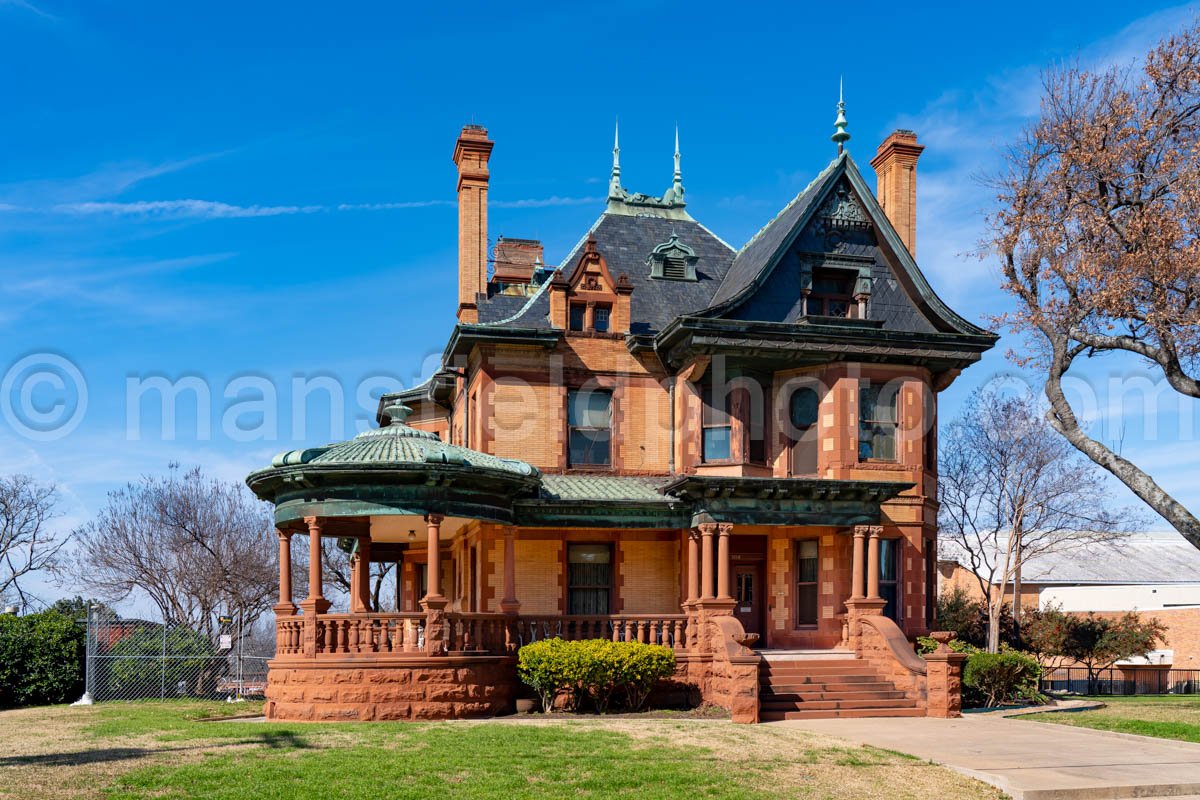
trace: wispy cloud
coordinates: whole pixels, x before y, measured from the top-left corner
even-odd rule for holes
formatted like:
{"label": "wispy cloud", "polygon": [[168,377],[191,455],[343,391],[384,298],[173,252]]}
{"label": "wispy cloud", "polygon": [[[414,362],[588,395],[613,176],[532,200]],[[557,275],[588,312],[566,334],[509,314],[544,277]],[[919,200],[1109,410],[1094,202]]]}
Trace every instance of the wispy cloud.
{"label": "wispy cloud", "polygon": [[7,8],[30,12],[46,19],[58,19],[53,15],[36,6],[27,0],[0,0],[0,9]]}
{"label": "wispy cloud", "polygon": [[412,209],[455,205],[455,201],[449,200],[425,200],[421,201],[408,201],[373,203],[360,203],[356,204],[346,203],[339,204],[335,207],[337,211],[382,211]]}
{"label": "wispy cloud", "polygon": [[[38,215],[104,216],[152,220],[208,220],[273,217],[332,212],[377,212],[455,206],[455,201],[447,199],[420,200],[370,203],[343,203],[327,205],[244,205],[200,199],[179,199],[175,200],[113,201],[85,201],[62,203],[41,207],[0,203],[0,212],[24,213]],[[529,198],[514,200],[493,200],[490,204],[493,208],[510,209],[524,209],[595,204],[603,202],[603,198],[550,196],[546,198]]]}
{"label": "wispy cloud", "polygon": [[553,196],[548,198],[539,198],[492,202],[491,205],[498,208],[539,208],[561,206],[571,206],[584,205],[603,202],[603,198],[593,197],[567,197]]}
{"label": "wispy cloud", "polygon": [[327,210],[322,206],[316,205],[298,206],[294,205],[274,206],[253,205],[248,206],[194,199],[118,202],[87,202],[60,204],[52,207],[50,211],[58,213],[89,215],[126,216],[169,219],[220,219],[266,217],[313,213]]}

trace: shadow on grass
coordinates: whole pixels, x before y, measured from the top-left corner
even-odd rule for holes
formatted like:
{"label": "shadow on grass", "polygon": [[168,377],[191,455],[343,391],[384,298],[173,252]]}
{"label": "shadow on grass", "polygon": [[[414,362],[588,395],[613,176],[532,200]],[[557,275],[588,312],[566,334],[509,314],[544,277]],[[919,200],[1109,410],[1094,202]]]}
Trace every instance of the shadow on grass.
{"label": "shadow on grass", "polygon": [[259,745],[272,750],[303,750],[312,748],[305,738],[289,731],[264,731],[257,732],[228,741],[183,747],[135,747],[99,748],[70,752],[0,757],[0,769],[9,766],[38,766],[55,767],[126,761],[162,754],[204,750],[210,751],[222,748],[252,745]]}

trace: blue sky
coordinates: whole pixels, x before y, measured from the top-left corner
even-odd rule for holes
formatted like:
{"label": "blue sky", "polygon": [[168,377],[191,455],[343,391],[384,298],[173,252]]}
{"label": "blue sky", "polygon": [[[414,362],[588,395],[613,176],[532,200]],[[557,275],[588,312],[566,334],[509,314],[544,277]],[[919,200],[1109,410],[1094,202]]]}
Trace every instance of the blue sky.
{"label": "blue sky", "polygon": [[[977,321],[1006,307],[994,268],[973,257],[990,197],[975,178],[995,168],[999,147],[1037,110],[1039,68],[1054,59],[1128,63],[1162,35],[1194,18],[1195,7],[1100,2],[987,5],[870,3],[784,4],[631,3],[522,5],[461,3],[415,10],[415,4],[66,2],[62,0],[0,0],[0,281],[0,374],[25,357],[49,354],[69,360],[86,380],[87,406],[71,434],[45,441],[0,420],[0,472],[26,471],[62,487],[65,528],[82,521],[123,481],[179,461],[236,480],[278,451],[350,434],[372,416],[352,396],[365,376],[409,386],[432,366],[450,328],[456,294],[453,140],[464,122],[487,124],[493,138],[491,234],[542,238],[555,264],[601,211],[615,116],[621,119],[623,180],[630,190],[659,193],[669,185],[674,125],[679,123],[690,212],[724,239],[739,247],[834,156],[831,134],[839,76],[844,76],[853,154],[865,170],[879,140],[896,126],[916,129],[927,147],[919,169],[918,259],[938,292],[966,317]],[[1193,507],[1200,505],[1200,449],[1178,444],[1195,439],[1196,407],[1164,393],[1152,433],[1109,386],[1144,373],[1132,360],[1111,359],[1087,368],[1096,396],[1095,425]],[[149,410],[134,441],[127,436],[126,382],[151,376],[197,376],[213,388],[208,434],[183,412],[173,437],[163,438]],[[240,442],[222,434],[223,390],[235,380],[272,380],[279,388],[277,435]],[[317,398],[308,408],[307,428],[293,432],[289,384],[295,375],[333,377],[348,395],[342,415]],[[973,386],[1011,369],[1001,346],[944,395],[944,420]],[[44,383],[32,395],[42,413],[79,398]]]}

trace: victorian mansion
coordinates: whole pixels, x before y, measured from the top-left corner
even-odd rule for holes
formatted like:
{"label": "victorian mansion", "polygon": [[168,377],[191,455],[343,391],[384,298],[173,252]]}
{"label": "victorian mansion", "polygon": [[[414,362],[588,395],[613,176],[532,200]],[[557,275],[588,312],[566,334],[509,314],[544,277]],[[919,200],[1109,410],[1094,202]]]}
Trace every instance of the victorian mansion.
{"label": "victorian mansion", "polygon": [[[483,716],[510,712],[518,691],[514,652],[525,643],[544,637],[634,639],[672,646],[684,695],[727,707],[736,721],[839,715],[956,715],[960,658],[946,649],[918,658],[910,642],[935,629],[937,394],[995,343],[995,336],[958,316],[937,295],[915,263],[917,162],[923,148],[911,130],[891,133],[871,160],[875,191],[844,146],[849,135],[839,107],[835,156],[801,192],[741,248],[732,247],[689,214],[676,145],[674,181],[661,197],[627,191],[615,145],[607,201],[579,243],[550,266],[536,240],[488,236],[489,165],[494,143],[482,126],[465,125],[454,146],[458,202],[458,303],[438,372],[422,385],[381,399],[377,427],[342,443],[284,453],[247,479],[256,494],[274,504],[281,564],[277,654],[270,669],[267,716],[282,719],[408,719]],[[308,597],[292,597],[289,541],[298,534],[318,554],[322,536],[343,539],[354,550],[350,607],[333,611],[322,590],[321,558],[311,558]],[[366,566],[379,560],[398,564],[397,607],[373,609]]]}

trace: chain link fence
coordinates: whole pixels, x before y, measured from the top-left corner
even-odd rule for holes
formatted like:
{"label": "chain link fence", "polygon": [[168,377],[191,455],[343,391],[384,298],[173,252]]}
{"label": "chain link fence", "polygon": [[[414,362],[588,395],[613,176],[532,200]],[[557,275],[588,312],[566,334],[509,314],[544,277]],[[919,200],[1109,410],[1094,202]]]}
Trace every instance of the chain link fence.
{"label": "chain link fence", "polygon": [[122,619],[113,614],[90,610],[87,618],[86,695],[94,702],[191,698],[236,700],[262,697],[266,686],[267,661],[274,656],[274,638],[240,624],[235,618],[224,617],[212,632],[199,631],[185,625],[138,619]]}

